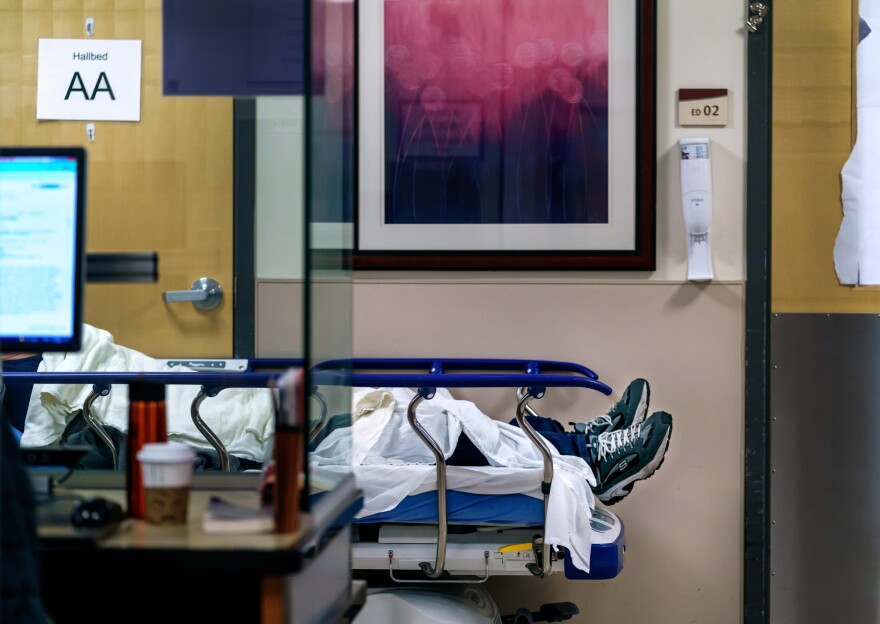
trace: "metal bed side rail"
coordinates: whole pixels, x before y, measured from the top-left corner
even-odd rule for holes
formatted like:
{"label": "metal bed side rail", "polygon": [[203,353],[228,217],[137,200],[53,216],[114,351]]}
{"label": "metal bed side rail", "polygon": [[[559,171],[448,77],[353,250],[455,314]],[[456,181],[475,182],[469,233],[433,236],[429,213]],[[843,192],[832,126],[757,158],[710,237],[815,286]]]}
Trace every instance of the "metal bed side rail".
{"label": "metal bed side rail", "polygon": [[95,400],[100,397],[108,395],[112,387],[107,384],[94,384],[91,391],[84,402],[82,410],[84,419],[87,425],[93,432],[109,449],[111,453],[111,457],[114,470],[118,468],[118,460],[119,452],[103,425],[94,415],[91,408]]}
{"label": "metal bed side rail", "polygon": [[[442,451],[434,439],[424,428],[416,417],[417,406],[425,400],[430,400],[435,396],[436,388],[420,388],[407,407],[407,419],[410,426],[434,456],[436,464],[438,534],[434,563],[420,562],[419,567],[428,578],[440,582],[464,582],[449,580],[438,581],[445,571],[446,559],[448,545],[448,513],[446,500],[447,488],[447,465]],[[542,455],[543,469],[543,477],[541,488],[544,499],[544,521],[546,525],[546,515],[553,476],[552,456],[546,442],[532,427],[524,417],[525,407],[536,396],[527,391],[518,400],[516,415],[517,422]],[[535,576],[543,578],[552,571],[552,548],[543,542],[543,538],[536,538],[532,545],[536,562],[527,564],[526,568]],[[393,550],[389,550],[389,573],[392,580],[397,581],[393,574]],[[485,578],[479,579],[480,583],[488,578],[488,563]]]}
{"label": "metal bed side rail", "polygon": [[[436,388],[420,388],[407,407],[407,419],[410,426],[435,457],[438,507],[438,538],[434,564],[427,562],[420,562],[419,566],[423,573],[431,579],[437,579],[445,572],[445,566],[448,532],[448,521],[446,499],[446,462],[442,451],[434,439],[424,428],[416,418],[416,409],[423,400],[429,400],[435,396]],[[389,561],[389,570],[391,570],[391,561]]]}
{"label": "metal bed side rail", "polygon": [[[544,533],[533,540],[532,546],[536,560],[525,567],[535,576],[544,577],[552,572],[552,547],[544,542],[543,537],[546,533],[546,517],[553,477],[553,464],[552,455],[546,440],[536,432],[524,416],[530,400],[544,396],[546,388],[543,384],[548,376],[540,373],[540,366],[533,361],[525,362],[525,374],[505,375],[506,387],[517,387],[510,382],[524,379],[525,383],[517,389],[517,423],[541,453],[543,468],[541,488],[544,500]],[[417,419],[416,410],[419,404],[434,397],[437,387],[445,384],[421,386],[407,407],[407,419],[410,426],[434,456],[436,464],[438,536],[434,563],[420,562],[419,567],[429,579],[438,579],[444,574],[448,543],[448,518],[446,501],[447,485],[445,458],[439,446]],[[425,377],[430,381],[442,380],[448,383],[450,378],[462,376],[446,374],[442,361],[433,361],[429,372]],[[395,580],[392,567],[393,551],[389,551],[389,570],[392,580]],[[588,380],[593,384],[599,384],[594,380]],[[537,415],[533,410],[529,414]]]}
{"label": "metal bed side rail", "polygon": [[[550,493],[552,485],[554,471],[551,453],[545,439],[537,433],[526,419],[524,415],[530,401],[534,398],[541,398],[529,392],[532,389],[520,388],[517,394],[518,399],[516,413],[516,419],[519,426],[541,453],[543,466],[543,478],[541,486],[544,502],[544,530],[542,535],[546,535],[546,519]],[[542,538],[540,544],[533,540],[533,548],[536,559],[534,563],[530,563],[526,567],[532,574],[538,577],[544,577],[552,571],[551,548]],[[533,410],[531,415],[536,415]]]}

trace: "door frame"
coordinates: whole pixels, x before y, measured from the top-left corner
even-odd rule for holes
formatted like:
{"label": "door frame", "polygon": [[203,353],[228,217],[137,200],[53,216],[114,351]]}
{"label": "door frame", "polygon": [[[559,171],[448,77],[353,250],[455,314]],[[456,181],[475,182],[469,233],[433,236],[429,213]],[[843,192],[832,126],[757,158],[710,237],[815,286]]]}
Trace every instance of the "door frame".
{"label": "door frame", "polygon": [[252,98],[235,98],[233,105],[233,282],[232,288],[233,320],[233,357],[252,359],[255,355],[255,213],[256,167],[256,101]]}
{"label": "door frame", "polygon": [[769,624],[770,582],[770,377],[771,211],[772,120],[772,10],[755,33],[747,32],[747,133],[745,334],[745,380],[744,483],[743,624]]}

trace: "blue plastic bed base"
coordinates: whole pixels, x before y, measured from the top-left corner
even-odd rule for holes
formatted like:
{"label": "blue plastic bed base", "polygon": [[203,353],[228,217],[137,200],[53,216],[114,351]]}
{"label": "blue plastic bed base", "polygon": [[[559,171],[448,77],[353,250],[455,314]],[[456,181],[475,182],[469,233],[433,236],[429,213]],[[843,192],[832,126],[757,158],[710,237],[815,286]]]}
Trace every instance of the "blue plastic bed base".
{"label": "blue plastic bed base", "polygon": [[[506,495],[482,495],[449,490],[447,494],[447,506],[450,524],[485,525],[527,525],[539,527],[543,524],[544,500],[518,494]],[[573,580],[605,580],[614,578],[622,571],[625,546],[625,527],[621,527],[621,532],[616,541],[608,544],[592,544],[591,549],[589,574],[574,566],[569,551],[565,552],[564,569],[566,578]],[[405,498],[395,509],[354,520],[357,524],[370,524],[387,522],[400,523],[437,523],[437,495],[434,490]]]}
{"label": "blue plastic bed base", "polygon": [[574,566],[570,554],[566,549],[564,563],[564,573],[566,578],[570,580],[608,580],[616,577],[622,571],[625,548],[625,527],[622,526],[620,534],[615,542],[606,544],[595,544],[591,545],[590,572],[586,573]]}

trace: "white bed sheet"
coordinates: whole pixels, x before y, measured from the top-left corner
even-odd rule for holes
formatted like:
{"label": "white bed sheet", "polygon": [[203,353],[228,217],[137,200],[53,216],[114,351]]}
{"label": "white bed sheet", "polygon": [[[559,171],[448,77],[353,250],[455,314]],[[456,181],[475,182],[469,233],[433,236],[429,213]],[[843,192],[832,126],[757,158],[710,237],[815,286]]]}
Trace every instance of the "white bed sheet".
{"label": "white bed sheet", "polygon": [[[264,446],[274,429],[274,411],[271,390],[257,388],[230,388],[222,391],[215,397],[206,399],[200,406],[200,416],[223,442],[232,455],[256,461],[264,461]],[[84,324],[82,349],[75,353],[45,353],[37,372],[192,372],[182,367],[169,368],[163,363],[134,350],[117,345],[109,332]],[[81,408],[92,389],[92,385],[54,384],[37,384],[33,389],[21,442],[22,446],[43,446],[57,442],[70,421]],[[200,389],[198,385],[167,385],[166,390],[167,428],[169,439],[181,441],[200,449],[209,450],[213,448],[195,426],[190,415],[190,406]],[[93,413],[103,423],[127,432],[128,406],[128,385],[116,383],[108,396],[99,398],[93,404]]]}
{"label": "white bed sheet", "polygon": [[[310,472],[313,487],[320,488],[322,484],[338,482],[339,475],[350,471],[350,456],[354,456],[354,475],[364,494],[364,506],[357,517],[363,517],[393,509],[407,497],[436,489],[436,467],[432,453],[412,431],[406,418],[407,407],[415,392],[400,388],[359,388],[353,394],[352,427],[331,432],[310,456]],[[493,419],[479,411],[473,403],[455,399],[444,389],[438,387],[436,398],[418,405],[417,419],[439,445],[446,458],[452,455],[461,433],[466,434],[493,465],[486,467],[467,467],[451,466],[447,468],[447,488],[477,494],[524,494],[542,499],[540,487],[543,476],[542,455],[521,429]],[[595,484],[595,476],[583,458],[561,455],[548,443],[553,458],[554,477],[549,499],[545,530],[546,543],[569,548],[576,567],[588,572],[591,539],[590,520],[595,501],[591,486]],[[354,441],[352,453],[343,452],[349,439]]]}

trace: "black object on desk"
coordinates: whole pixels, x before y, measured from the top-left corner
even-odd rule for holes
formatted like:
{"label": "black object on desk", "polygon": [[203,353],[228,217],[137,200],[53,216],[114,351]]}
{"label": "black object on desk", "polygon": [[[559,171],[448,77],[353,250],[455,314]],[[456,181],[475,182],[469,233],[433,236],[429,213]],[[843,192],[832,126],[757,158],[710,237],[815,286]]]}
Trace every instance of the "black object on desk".
{"label": "black object on desk", "polygon": [[125,517],[121,504],[99,497],[91,498],[83,498],[67,495],[39,496],[36,507],[38,524],[42,529],[40,534],[51,533],[55,540],[78,542],[96,542],[112,534],[123,521]]}
{"label": "black object on desk", "polygon": [[53,446],[29,448],[25,446],[21,448],[23,463],[27,466],[51,467],[55,466],[73,468],[76,463],[92,450],[89,446],[81,445],[66,445],[64,446]]}
{"label": "black object on desk", "polygon": [[91,449],[86,446],[63,445],[63,446],[36,447],[32,448],[21,447],[22,462],[26,468],[31,480],[32,489],[38,495],[51,495],[55,486],[63,480],[66,475],[62,475],[60,479],[55,478],[58,471],[66,469],[68,475],[78,463]]}
{"label": "black object on desk", "polygon": [[125,515],[120,504],[99,497],[77,500],[74,504],[70,519],[71,524],[77,528],[101,528],[121,522]]}

